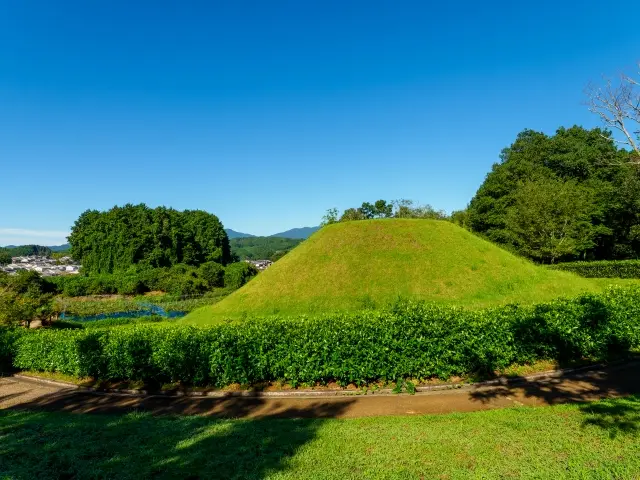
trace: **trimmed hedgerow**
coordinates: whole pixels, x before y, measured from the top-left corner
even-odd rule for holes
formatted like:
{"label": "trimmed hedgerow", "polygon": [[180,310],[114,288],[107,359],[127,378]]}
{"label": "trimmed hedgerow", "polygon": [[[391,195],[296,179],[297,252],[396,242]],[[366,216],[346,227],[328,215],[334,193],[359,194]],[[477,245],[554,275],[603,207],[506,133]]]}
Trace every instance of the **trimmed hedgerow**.
{"label": "trimmed hedgerow", "polygon": [[25,329],[13,327],[0,327],[0,372],[10,372],[13,368],[13,362],[15,354],[15,350],[18,337],[26,331]]}
{"label": "trimmed hedgerow", "polygon": [[609,261],[575,262],[557,264],[549,267],[553,269],[568,271],[587,278],[622,278],[633,279],[640,278],[640,260],[611,260]]}
{"label": "trimmed hedgerow", "polygon": [[202,328],[176,325],[138,325],[106,329],[26,332],[15,339],[13,366],[17,368],[102,378],[150,381],[181,381],[188,384],[224,386],[233,383],[247,384],[261,381],[284,380],[293,384],[335,381],[345,384],[404,378],[448,377],[496,370],[512,364],[544,359],[572,360],[587,359],[598,361],[624,355],[640,345],[640,289],[612,289],[602,294],[582,296],[529,307],[512,306],[476,311],[418,303],[403,302],[384,312],[364,312],[357,314],[339,314],[317,318],[267,318]]}

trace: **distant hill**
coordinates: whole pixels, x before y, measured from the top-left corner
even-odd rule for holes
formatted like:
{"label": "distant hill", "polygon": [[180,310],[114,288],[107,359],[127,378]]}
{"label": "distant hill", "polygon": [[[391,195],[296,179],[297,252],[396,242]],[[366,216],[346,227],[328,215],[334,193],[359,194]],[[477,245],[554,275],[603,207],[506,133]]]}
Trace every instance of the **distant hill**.
{"label": "distant hill", "polygon": [[298,239],[275,237],[253,237],[234,238],[230,239],[231,253],[237,256],[239,260],[258,260],[265,259],[275,261],[280,258],[303,241],[303,239]]}
{"label": "distant hill", "polygon": [[[305,239],[318,230],[321,227],[317,226],[315,227],[307,227],[295,228],[282,232],[271,235],[268,237],[278,237],[292,239]],[[225,229],[229,239],[240,238],[256,238],[260,236],[258,236],[246,233],[240,232],[235,231],[231,229]]]}
{"label": "distant hill", "polygon": [[310,236],[320,228],[318,225],[314,227],[307,227],[295,228],[282,232],[271,235],[269,236],[273,237],[279,237],[295,239],[306,239]]}
{"label": "distant hill", "polygon": [[0,250],[8,254],[13,257],[20,256],[24,256],[39,255],[46,256],[50,255],[52,251],[49,247],[30,244],[32,245],[21,245],[19,246],[11,245],[4,247],[0,247]]}
{"label": "distant hill", "polygon": [[70,244],[62,244],[64,245],[52,246],[48,246],[49,249],[53,252],[57,252],[66,251],[70,249]]}
{"label": "distant hill", "polygon": [[449,222],[430,220],[398,219],[385,219],[338,223],[323,228],[245,285],[215,305],[195,310],[185,320],[204,324],[223,318],[263,315],[315,314],[340,311],[354,311],[369,308],[383,308],[400,297],[471,308],[513,303],[527,304],[547,301],[560,296],[600,290],[611,282],[604,283],[535,265]]}
{"label": "distant hill", "polygon": [[255,235],[239,232],[235,231],[231,229],[224,229],[227,234],[229,239],[238,238],[248,238],[255,237]]}

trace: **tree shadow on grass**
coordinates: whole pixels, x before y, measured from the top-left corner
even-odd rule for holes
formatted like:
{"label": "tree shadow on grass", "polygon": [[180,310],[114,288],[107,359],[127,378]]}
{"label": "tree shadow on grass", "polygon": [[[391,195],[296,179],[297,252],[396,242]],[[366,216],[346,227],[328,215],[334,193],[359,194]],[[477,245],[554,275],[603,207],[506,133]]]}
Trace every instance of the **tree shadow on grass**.
{"label": "tree shadow on grass", "polygon": [[555,377],[534,379],[523,377],[511,377],[507,379],[501,379],[499,385],[474,388],[469,395],[472,400],[487,404],[503,399],[507,399],[520,403],[539,405],[551,405],[567,403],[582,403],[580,410],[585,416],[583,425],[598,426],[608,431],[611,437],[621,434],[640,434],[640,362],[633,361],[613,367],[602,368],[571,373]]}
{"label": "tree shadow on grass", "polygon": [[581,406],[580,410],[586,417],[582,424],[600,427],[608,432],[610,437],[614,438],[621,434],[640,435],[640,396],[627,397],[629,398],[610,399],[595,403]]}
{"label": "tree shadow on grass", "polygon": [[[314,439],[318,430],[328,418],[338,417],[348,409],[353,399],[299,403],[283,401],[267,402],[261,398],[155,398],[99,396],[81,392],[67,392],[43,397],[18,408],[0,413],[0,475],[18,479],[81,478],[168,478],[193,479],[216,478],[259,479],[288,468],[288,463],[300,448]],[[94,415],[72,415],[67,412],[102,413]],[[231,420],[218,417],[243,417],[243,420]],[[178,416],[177,413],[199,415]]]}

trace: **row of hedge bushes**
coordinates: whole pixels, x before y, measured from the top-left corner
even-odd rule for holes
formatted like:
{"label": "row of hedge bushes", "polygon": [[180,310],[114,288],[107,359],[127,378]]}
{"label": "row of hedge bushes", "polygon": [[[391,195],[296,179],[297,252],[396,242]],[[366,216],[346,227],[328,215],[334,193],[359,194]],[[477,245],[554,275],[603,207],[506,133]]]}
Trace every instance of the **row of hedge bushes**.
{"label": "row of hedge bushes", "polygon": [[581,262],[561,263],[548,267],[554,269],[568,271],[587,278],[625,278],[629,279],[640,278],[640,260],[612,260],[608,261],[599,261]]}
{"label": "row of hedge bushes", "polygon": [[104,274],[49,277],[49,281],[54,284],[57,291],[67,296],[102,295],[109,294],[136,295],[151,291],[162,291],[175,295],[193,295],[202,294],[215,288],[226,287],[232,289],[239,288],[257,273],[255,267],[245,262],[234,263],[225,267],[215,262],[208,262],[196,267],[181,264],[166,268],[133,268],[125,272],[109,274]]}
{"label": "row of hedge bushes", "polygon": [[75,376],[160,382],[179,381],[193,385],[211,385],[220,387],[234,383],[247,384],[264,381],[284,380],[293,384],[337,381],[343,384],[407,378],[449,377],[477,372],[491,372],[515,363],[524,363],[542,359],[557,359],[563,362],[582,359],[604,360],[627,353],[640,345],[640,289],[614,289],[598,295],[585,295],[575,299],[565,299],[530,307],[512,306],[476,311],[418,303],[399,303],[388,311],[339,314],[317,318],[271,318],[224,324],[203,328],[175,325],[138,325],[105,329],[23,331],[16,337],[14,332],[4,331],[2,355],[18,369],[63,373]]}

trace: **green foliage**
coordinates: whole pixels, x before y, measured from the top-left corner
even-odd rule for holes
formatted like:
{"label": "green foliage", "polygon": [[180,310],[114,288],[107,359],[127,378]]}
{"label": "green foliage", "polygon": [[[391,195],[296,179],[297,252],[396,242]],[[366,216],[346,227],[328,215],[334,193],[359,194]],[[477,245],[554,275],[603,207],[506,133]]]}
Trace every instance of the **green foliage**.
{"label": "green foliage", "polygon": [[495,164],[468,206],[466,222],[473,231],[533,259],[551,261],[558,255],[565,261],[581,258],[602,259],[637,258],[640,252],[640,170],[628,163],[629,152],[618,150],[609,133],[599,129],[587,130],[577,126],[567,129],[561,128],[552,136],[529,130],[521,132],[514,143],[502,152],[500,162]]}
{"label": "green foliage", "polygon": [[12,247],[0,248],[0,254],[7,254],[11,257],[24,256],[49,256],[52,254],[52,250],[48,247],[37,245],[22,245]]}
{"label": "green foliage", "polygon": [[529,181],[522,185],[513,196],[513,205],[508,209],[505,222],[506,227],[511,231],[515,245],[519,252],[539,261],[553,263],[558,259],[582,254],[595,246],[594,240],[599,230],[592,222],[592,213],[595,207],[588,190],[579,186],[573,181],[563,181],[550,179],[543,182]]}
{"label": "green foliage", "polygon": [[559,270],[569,271],[585,278],[613,278],[640,279],[640,260],[625,260],[613,261],[608,261],[576,262],[558,264],[550,267]]}
{"label": "green foliage", "polygon": [[335,223],[339,222],[338,217],[339,213],[337,208],[332,208],[327,210],[325,215],[322,218],[320,225],[321,227]]}
{"label": "green foliage", "polygon": [[201,295],[207,292],[220,288],[224,285],[224,276],[225,268],[220,264],[213,262],[206,262],[199,267],[183,264],[176,264],[169,268],[157,268],[131,267],[127,271],[112,273],[50,277],[47,281],[55,286],[57,292],[69,297],[74,297],[96,295],[137,295],[152,291],[160,291],[176,296],[186,296]]}
{"label": "green foliage", "polygon": [[163,207],[152,209],[143,204],[135,205],[128,204],[123,207],[115,207],[105,212],[90,210],[83,213],[74,224],[69,239],[71,246],[71,255],[82,263],[84,271],[88,274],[122,272],[127,270],[133,265],[144,265],[155,268],[168,267],[182,263],[194,266],[210,261],[225,264],[230,260],[229,241],[221,223],[216,216],[199,210],[181,212]]}
{"label": "green foliage", "polygon": [[360,208],[347,208],[338,219],[337,210],[333,209],[328,210],[321,224],[323,226],[340,222],[375,219],[378,218],[399,218],[444,219],[448,218],[445,212],[436,210],[429,205],[417,205],[411,200],[400,199],[389,202],[382,200],[378,200],[372,204],[368,202],[363,202]]}
{"label": "green foliage", "polygon": [[233,383],[246,384],[263,381],[284,380],[293,384],[337,381],[342,384],[414,378],[448,377],[479,372],[490,373],[516,363],[532,362],[541,359],[557,359],[561,362],[583,359],[598,361],[614,358],[640,346],[640,289],[613,289],[598,295],[585,295],[530,307],[509,306],[477,311],[419,303],[399,302],[389,311],[331,315],[318,318],[269,318],[222,324],[207,328],[172,325],[135,325],[125,328],[81,330],[46,330],[26,332],[15,340],[13,365],[18,368],[100,378],[165,382],[178,380],[188,384],[224,386]]}
{"label": "green foliage", "polygon": [[6,265],[11,263],[12,261],[12,255],[8,252],[3,249],[0,249],[0,265]]}
{"label": "green foliage", "polygon": [[9,372],[14,369],[13,365],[17,340],[27,330],[4,326],[0,326],[0,373],[4,373]]}
{"label": "green foliage", "polygon": [[245,284],[258,273],[257,269],[249,263],[245,262],[239,262],[228,265],[226,268],[224,275],[224,286],[231,289],[237,289],[241,287]]}
{"label": "green foliage", "polygon": [[266,259],[274,261],[280,258],[289,251],[301,243],[303,239],[294,239],[278,237],[248,237],[244,238],[237,238],[229,240],[232,254],[239,261],[248,260],[257,260]]}
{"label": "green foliage", "polygon": [[31,271],[22,271],[15,275],[0,275],[0,325],[19,325],[24,323],[27,327],[35,319],[47,321],[57,314],[53,301],[54,286],[41,277],[38,273]]}
{"label": "green foliage", "polygon": [[200,265],[198,273],[200,277],[204,280],[209,288],[218,288],[224,286],[224,274],[225,270],[223,266],[217,263],[213,262],[207,262],[201,265]]}

